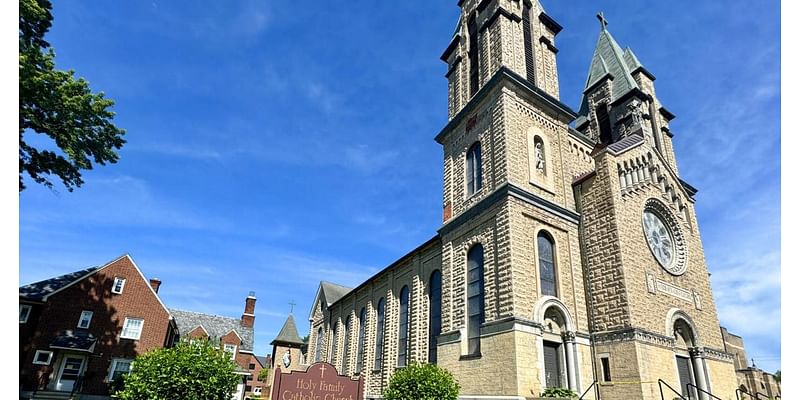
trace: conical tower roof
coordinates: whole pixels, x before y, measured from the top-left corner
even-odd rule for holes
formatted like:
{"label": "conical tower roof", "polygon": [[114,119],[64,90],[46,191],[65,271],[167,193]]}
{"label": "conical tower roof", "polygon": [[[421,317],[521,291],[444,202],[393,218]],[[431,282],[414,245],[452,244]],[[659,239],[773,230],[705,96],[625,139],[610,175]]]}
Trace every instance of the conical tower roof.
{"label": "conical tower roof", "polygon": [[304,344],[303,340],[299,336],[295,320],[293,314],[290,313],[287,319],[279,333],[277,337],[270,343],[271,345],[280,344],[287,344],[301,346]]}

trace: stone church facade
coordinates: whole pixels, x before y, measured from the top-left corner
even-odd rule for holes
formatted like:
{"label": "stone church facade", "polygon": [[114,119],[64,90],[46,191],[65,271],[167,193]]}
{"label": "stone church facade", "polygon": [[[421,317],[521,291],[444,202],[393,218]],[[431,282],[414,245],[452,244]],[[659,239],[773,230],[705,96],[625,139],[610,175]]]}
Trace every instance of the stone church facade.
{"label": "stone church facade", "polygon": [[[653,76],[629,49],[622,49],[609,32],[601,15],[601,31],[578,112],[560,102],[555,40],[562,27],[546,14],[537,0],[462,0],[457,30],[441,59],[448,64],[449,122],[434,139],[444,148],[443,223],[435,236],[354,289],[322,282],[311,310],[307,362],[324,361],[334,364],[342,374],[365,377],[367,398],[379,398],[394,372],[412,362],[434,362],[452,372],[462,387],[462,398],[519,399],[538,397],[548,387],[567,387],[582,395],[596,382],[601,399],[660,399],[658,379],[686,395],[703,398],[703,391],[731,399],[737,386],[732,355],[725,353],[694,207],[696,189],[680,179],[668,124],[674,116],[657,100]],[[585,398],[597,398],[593,387]]]}

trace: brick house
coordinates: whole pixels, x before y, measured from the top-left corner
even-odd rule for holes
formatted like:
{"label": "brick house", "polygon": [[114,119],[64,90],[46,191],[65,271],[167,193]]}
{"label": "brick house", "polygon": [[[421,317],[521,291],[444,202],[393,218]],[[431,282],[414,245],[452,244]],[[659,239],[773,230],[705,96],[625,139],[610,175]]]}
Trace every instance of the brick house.
{"label": "brick house", "polygon": [[245,392],[245,399],[262,398],[266,398],[269,393],[270,382],[266,379],[260,379],[259,375],[264,368],[270,369],[270,364],[266,362],[271,356],[256,356],[251,354],[250,357],[247,368],[251,375],[246,377],[244,392]]}
{"label": "brick house", "polygon": [[102,266],[89,268],[20,287],[19,294],[20,355],[19,359],[20,379],[20,397],[27,398],[46,396],[67,398],[70,392],[82,393],[81,399],[107,399],[111,382],[121,374],[128,373],[133,358],[152,349],[172,345],[177,333],[177,327],[170,313],[157,294],[161,282],[157,279],[146,279],[130,255],[126,254]]}
{"label": "brick house", "polygon": [[[218,342],[223,350],[230,353],[232,358],[239,367],[237,371],[242,377],[242,382],[238,385],[233,399],[243,399],[246,392],[250,392],[247,387],[253,388],[252,382],[256,381],[259,368],[253,352],[254,334],[254,314],[256,299],[254,292],[250,292],[246,299],[244,312],[240,318],[234,318],[183,310],[171,309],[170,311],[174,318],[180,333],[180,338],[187,338],[191,340],[203,339]],[[250,368],[251,364],[255,364],[254,368]]]}

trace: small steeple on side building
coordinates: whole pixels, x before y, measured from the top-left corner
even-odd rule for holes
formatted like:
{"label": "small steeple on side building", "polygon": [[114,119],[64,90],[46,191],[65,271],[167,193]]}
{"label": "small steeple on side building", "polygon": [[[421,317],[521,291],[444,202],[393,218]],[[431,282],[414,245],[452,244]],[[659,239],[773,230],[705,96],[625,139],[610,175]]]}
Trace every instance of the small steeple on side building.
{"label": "small steeple on side building", "polygon": [[276,338],[269,344],[273,346],[272,357],[272,364],[271,369],[274,371],[278,366],[284,372],[300,370],[305,370],[304,365],[304,355],[302,352],[305,343],[299,335],[294,317],[292,313],[290,313],[282,328]]}

